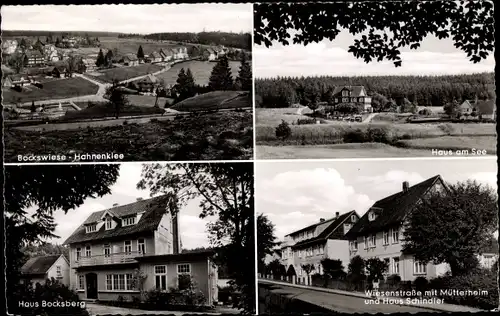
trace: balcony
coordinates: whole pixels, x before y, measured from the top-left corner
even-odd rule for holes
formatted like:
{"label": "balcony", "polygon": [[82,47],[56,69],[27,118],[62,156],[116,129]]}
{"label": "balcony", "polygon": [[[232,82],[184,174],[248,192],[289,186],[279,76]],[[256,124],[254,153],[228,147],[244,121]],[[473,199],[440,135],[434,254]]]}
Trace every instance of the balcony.
{"label": "balcony", "polygon": [[126,252],[115,253],[104,255],[99,255],[87,257],[81,257],[74,262],[73,262],[72,266],[76,268],[81,267],[87,266],[104,265],[108,265],[130,263],[134,263],[137,261],[133,258],[144,255],[140,252],[136,251],[132,251]]}

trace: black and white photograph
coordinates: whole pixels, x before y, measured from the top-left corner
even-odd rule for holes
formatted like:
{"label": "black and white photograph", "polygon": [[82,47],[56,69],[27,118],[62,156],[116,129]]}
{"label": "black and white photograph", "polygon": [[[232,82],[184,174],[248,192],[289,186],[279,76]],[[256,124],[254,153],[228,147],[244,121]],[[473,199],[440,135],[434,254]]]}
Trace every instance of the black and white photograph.
{"label": "black and white photograph", "polygon": [[142,164],[26,165],[5,167],[5,231],[7,312],[18,315],[179,315],[195,313],[210,314],[256,314],[255,236],[253,163],[231,163],[207,164],[202,163]]}
{"label": "black and white photograph", "polygon": [[256,159],[309,159],[405,157],[496,156],[496,112],[493,1],[372,1],[368,2],[302,3],[263,3],[254,5],[254,50]]}
{"label": "black and white photograph", "polygon": [[2,99],[5,134],[5,161],[11,163],[74,162],[174,161],[210,160],[247,160],[253,158],[253,105],[251,53],[252,4],[200,4],[114,5],[82,5],[2,6]]}
{"label": "black and white photograph", "polygon": [[423,159],[390,161],[378,160],[257,162],[255,168],[256,214],[270,228],[257,235],[258,259],[258,313],[309,313],[313,312],[368,313],[466,312],[491,311],[499,306],[498,281],[498,212],[497,165],[496,158]]}

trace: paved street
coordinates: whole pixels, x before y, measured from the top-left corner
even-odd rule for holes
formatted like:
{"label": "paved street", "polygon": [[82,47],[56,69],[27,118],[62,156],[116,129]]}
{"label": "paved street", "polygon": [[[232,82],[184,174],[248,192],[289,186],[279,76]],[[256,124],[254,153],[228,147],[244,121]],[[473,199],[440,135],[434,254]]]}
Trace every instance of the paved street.
{"label": "paved street", "polygon": [[191,314],[195,315],[197,314],[202,315],[200,314],[207,315],[220,315],[220,313],[209,313],[205,312],[201,313],[195,313],[172,311],[155,311],[135,309],[117,307],[97,304],[95,303],[86,303],[87,309],[92,316],[95,315],[142,315],[146,314],[157,315],[180,315]]}

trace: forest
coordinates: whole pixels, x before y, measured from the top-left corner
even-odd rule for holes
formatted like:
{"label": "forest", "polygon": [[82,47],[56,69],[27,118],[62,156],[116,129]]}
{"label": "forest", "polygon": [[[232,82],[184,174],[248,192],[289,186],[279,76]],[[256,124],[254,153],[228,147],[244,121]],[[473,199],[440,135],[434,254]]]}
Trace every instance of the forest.
{"label": "forest", "polygon": [[283,108],[292,106],[296,104],[306,105],[321,102],[330,102],[334,88],[338,86],[360,85],[366,88],[368,95],[372,97],[372,105],[376,111],[378,106],[384,106],[389,100],[397,104],[410,101],[413,105],[424,106],[432,106],[441,107],[453,101],[461,102],[464,100],[477,98],[481,100],[491,99],[495,97],[495,81],[494,73],[479,73],[475,74],[433,76],[368,76],[346,77],[323,76],[313,77],[293,77],[255,78],[255,98],[256,107],[269,108]]}
{"label": "forest", "polygon": [[45,37],[50,36],[54,37],[73,36],[82,37],[87,36],[94,37],[116,37],[121,33],[111,32],[107,32],[101,31],[103,32],[91,31],[54,31],[32,30],[2,30],[2,38],[23,37]]}
{"label": "forest", "polygon": [[170,32],[168,33],[157,33],[149,34],[144,36],[145,39],[160,40],[166,40],[178,42],[190,43],[206,45],[221,45],[229,47],[251,50],[252,44],[251,33],[238,33],[216,32],[185,33],[174,33]]}

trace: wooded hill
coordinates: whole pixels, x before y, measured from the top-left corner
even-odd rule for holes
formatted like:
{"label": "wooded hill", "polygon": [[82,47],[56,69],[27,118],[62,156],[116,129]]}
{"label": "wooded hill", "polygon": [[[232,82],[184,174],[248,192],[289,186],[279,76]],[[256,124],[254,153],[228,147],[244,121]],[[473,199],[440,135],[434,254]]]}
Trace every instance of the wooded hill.
{"label": "wooded hill", "polygon": [[156,33],[145,35],[143,38],[155,40],[166,40],[178,42],[199,44],[206,45],[222,45],[228,47],[238,48],[247,50],[251,50],[252,44],[251,33],[239,33],[217,32],[184,33],[177,33],[169,32],[167,33]]}
{"label": "wooded hill", "polygon": [[303,105],[316,102],[330,102],[333,90],[337,86],[359,85],[364,86],[368,94],[376,99],[392,99],[396,101],[405,99],[418,106],[442,106],[454,100],[461,102],[467,99],[490,99],[495,97],[495,82],[493,73],[434,76],[375,76],[341,77],[326,76],[312,77],[280,77],[265,79],[255,78],[256,107],[287,107],[299,103]]}

